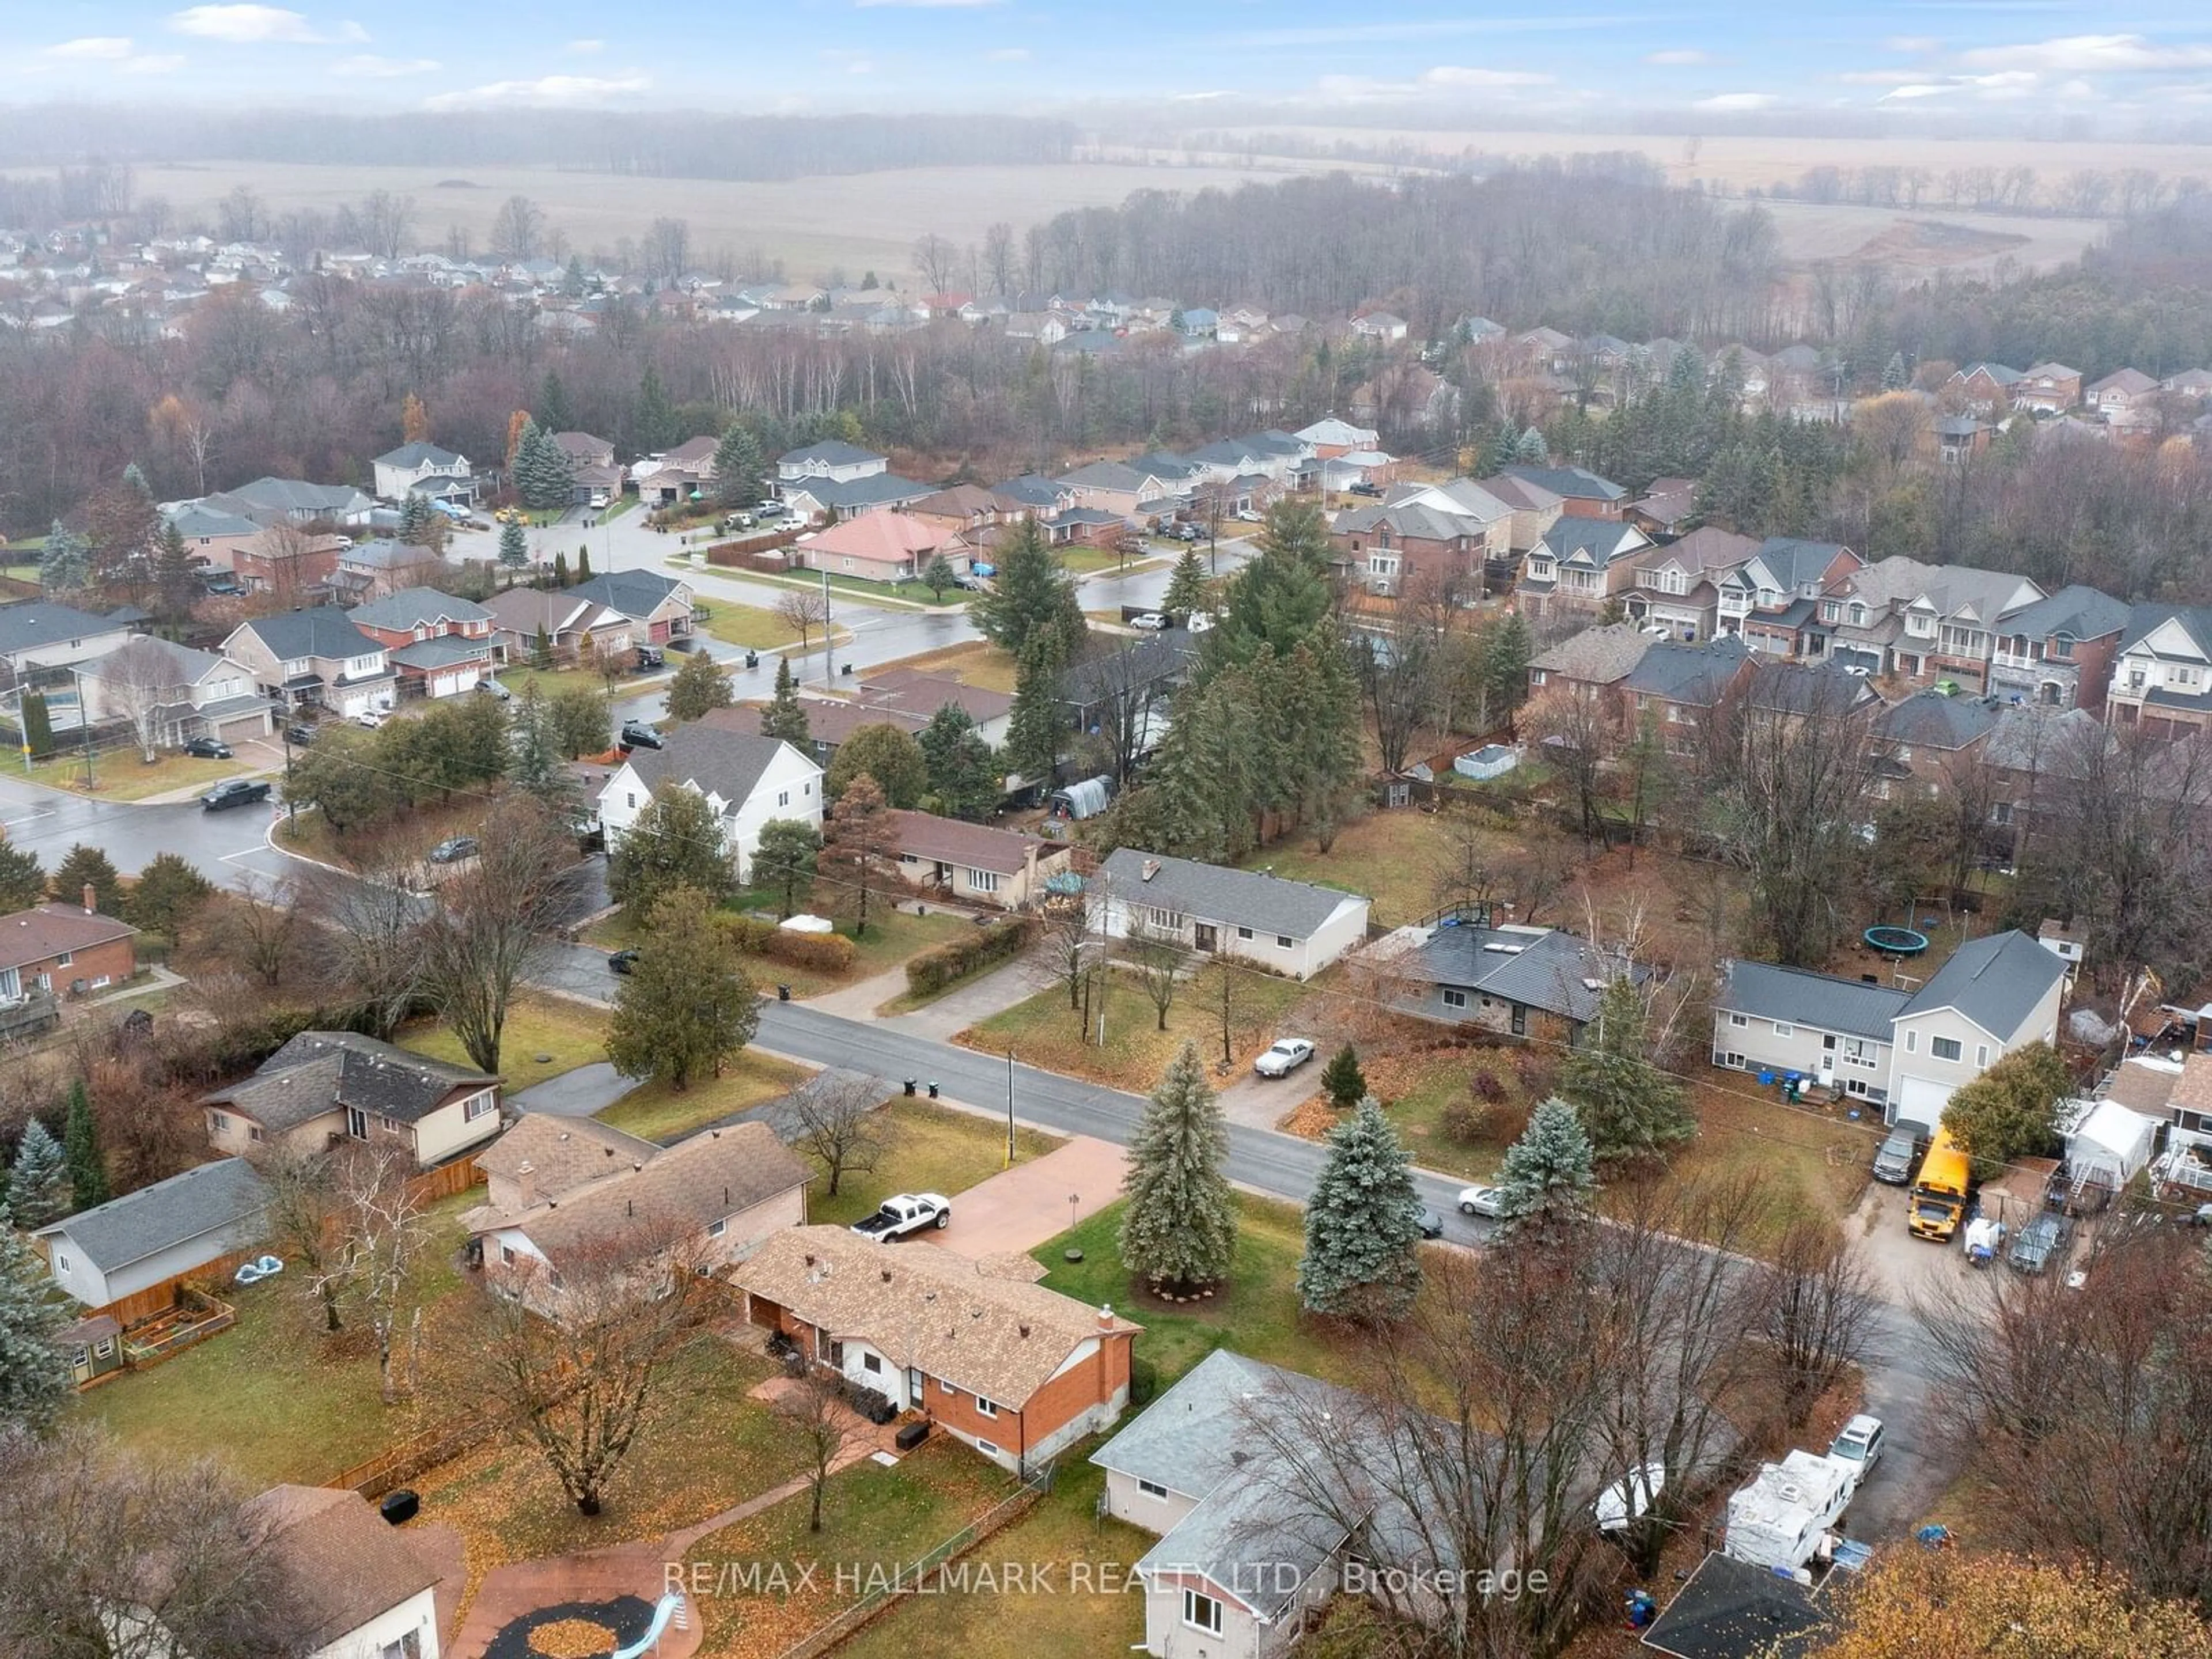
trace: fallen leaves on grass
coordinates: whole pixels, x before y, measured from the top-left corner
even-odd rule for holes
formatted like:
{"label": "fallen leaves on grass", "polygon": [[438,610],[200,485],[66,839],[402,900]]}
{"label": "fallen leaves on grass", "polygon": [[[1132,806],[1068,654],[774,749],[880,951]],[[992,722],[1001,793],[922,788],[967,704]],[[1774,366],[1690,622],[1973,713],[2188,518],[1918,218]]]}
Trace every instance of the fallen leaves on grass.
{"label": "fallen leaves on grass", "polygon": [[529,1632],[529,1645],[532,1653],[548,1659],[602,1659],[620,1644],[619,1634],[610,1627],[589,1620],[568,1618],[539,1626]]}
{"label": "fallen leaves on grass", "polygon": [[1342,1120],[1342,1115],[1330,1103],[1326,1095],[1316,1095],[1300,1104],[1282,1119],[1279,1126],[1283,1132],[1316,1142],[1324,1139]]}

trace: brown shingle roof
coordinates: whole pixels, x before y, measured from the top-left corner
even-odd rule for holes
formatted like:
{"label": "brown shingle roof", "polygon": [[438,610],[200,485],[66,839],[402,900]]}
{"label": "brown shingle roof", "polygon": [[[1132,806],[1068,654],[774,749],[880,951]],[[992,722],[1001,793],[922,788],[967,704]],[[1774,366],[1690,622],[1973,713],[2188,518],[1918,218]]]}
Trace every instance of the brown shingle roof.
{"label": "brown shingle roof", "polygon": [[268,1530],[261,1546],[274,1556],[295,1600],[299,1627],[293,1632],[307,1650],[331,1645],[438,1582],[440,1577],[417,1553],[410,1537],[381,1521],[366,1500],[349,1490],[286,1485],[260,1493],[243,1506],[249,1522]]}
{"label": "brown shingle roof", "polygon": [[979,1263],[934,1245],[881,1246],[839,1227],[810,1226],[778,1234],[735,1271],[736,1283],[750,1293],[780,1305],[811,1323],[879,1348],[894,1364],[921,1369],[970,1391],[1019,1408],[1059,1369],[1078,1346],[1106,1333],[1133,1334],[1142,1328],[1036,1285],[991,1275]]}
{"label": "brown shingle roof", "polygon": [[1531,667],[1568,680],[1595,685],[1609,685],[1625,678],[1641,662],[1653,641],[1632,625],[1623,623],[1590,627],[1556,645],[1533,659]]}
{"label": "brown shingle roof", "polygon": [[2170,1107],[2212,1113],[2212,1053],[2193,1052],[2185,1056],[2179,1079],[2153,1067],[2123,1065],[2116,1068],[2105,1095],[2133,1109],[2163,1116]]}
{"label": "brown shingle roof", "polygon": [[502,1178],[517,1177],[523,1164],[530,1164],[538,1193],[554,1199],[588,1182],[654,1158],[662,1150],[656,1145],[589,1117],[575,1118],[527,1112],[477,1157],[478,1166],[489,1176]]}
{"label": "brown shingle roof", "polygon": [[138,930],[109,916],[86,911],[82,906],[47,904],[0,918],[0,969],[16,968],[51,959],[64,951],[77,951],[135,935]]}
{"label": "brown shingle roof", "polygon": [[[842,745],[863,726],[885,725],[917,737],[928,723],[925,716],[895,708],[866,705],[849,701],[809,697],[801,700],[808,719],[809,741],[834,748]],[[710,711],[694,724],[724,727],[733,732],[758,734],[764,705],[754,703]]]}
{"label": "brown shingle roof", "polygon": [[804,1184],[813,1177],[811,1167],[783,1145],[768,1124],[754,1121],[706,1131],[659,1152],[640,1167],[629,1167],[506,1218],[476,1211],[469,1224],[478,1233],[507,1225],[520,1230],[551,1261],[628,1237],[690,1237],[710,1224]]}
{"label": "brown shingle roof", "polygon": [[1053,849],[1037,839],[1015,832],[913,811],[895,810],[886,815],[889,844],[900,854],[980,871],[1013,876],[1025,868],[1032,854],[1041,858]]}
{"label": "brown shingle roof", "polygon": [[860,687],[862,701],[874,707],[893,706],[927,717],[950,704],[961,707],[978,726],[1010,714],[1013,700],[1010,694],[985,687],[973,686],[951,678],[910,668],[890,668],[869,677]]}

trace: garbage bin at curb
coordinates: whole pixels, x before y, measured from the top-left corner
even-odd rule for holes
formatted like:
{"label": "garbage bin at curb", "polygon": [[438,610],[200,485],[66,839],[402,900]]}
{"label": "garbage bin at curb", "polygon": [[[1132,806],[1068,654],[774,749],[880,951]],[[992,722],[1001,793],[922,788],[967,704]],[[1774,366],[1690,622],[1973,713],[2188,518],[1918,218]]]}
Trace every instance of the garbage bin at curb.
{"label": "garbage bin at curb", "polygon": [[917,1079],[909,1077],[903,1079],[903,1094],[910,1097],[916,1095],[918,1087]]}
{"label": "garbage bin at curb", "polygon": [[778,984],[777,988],[778,1001],[787,1002],[791,1000],[790,987],[787,984]]}
{"label": "garbage bin at curb", "polygon": [[934,1100],[939,1097],[939,1085],[933,1079],[927,1085],[928,1098]]}

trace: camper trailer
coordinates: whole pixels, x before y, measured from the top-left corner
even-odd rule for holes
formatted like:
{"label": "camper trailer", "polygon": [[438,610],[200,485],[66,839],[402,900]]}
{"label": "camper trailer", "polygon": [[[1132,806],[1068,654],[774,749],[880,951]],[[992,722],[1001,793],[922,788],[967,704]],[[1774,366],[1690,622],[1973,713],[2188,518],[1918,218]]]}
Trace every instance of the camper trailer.
{"label": "camper trailer", "polygon": [[1754,1481],[1729,1497],[1723,1553],[1732,1558],[1791,1574],[1804,1572],[1832,1547],[1832,1530],[1839,1520],[1857,1483],[1854,1472],[1836,1462],[1801,1450],[1790,1450],[1780,1464],[1763,1464]]}

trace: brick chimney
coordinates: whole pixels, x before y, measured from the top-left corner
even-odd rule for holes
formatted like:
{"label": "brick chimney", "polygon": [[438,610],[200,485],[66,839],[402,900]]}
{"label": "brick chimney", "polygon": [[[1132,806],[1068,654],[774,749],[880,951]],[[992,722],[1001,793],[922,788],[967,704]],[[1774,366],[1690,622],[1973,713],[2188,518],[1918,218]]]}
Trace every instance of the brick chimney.
{"label": "brick chimney", "polygon": [[82,886],[82,897],[83,908],[87,915],[97,914],[96,891],[94,886],[89,882]]}
{"label": "brick chimney", "polygon": [[1115,1317],[1110,1304],[1102,1304],[1097,1315],[1098,1328],[1103,1331],[1110,1331],[1115,1328]]}

